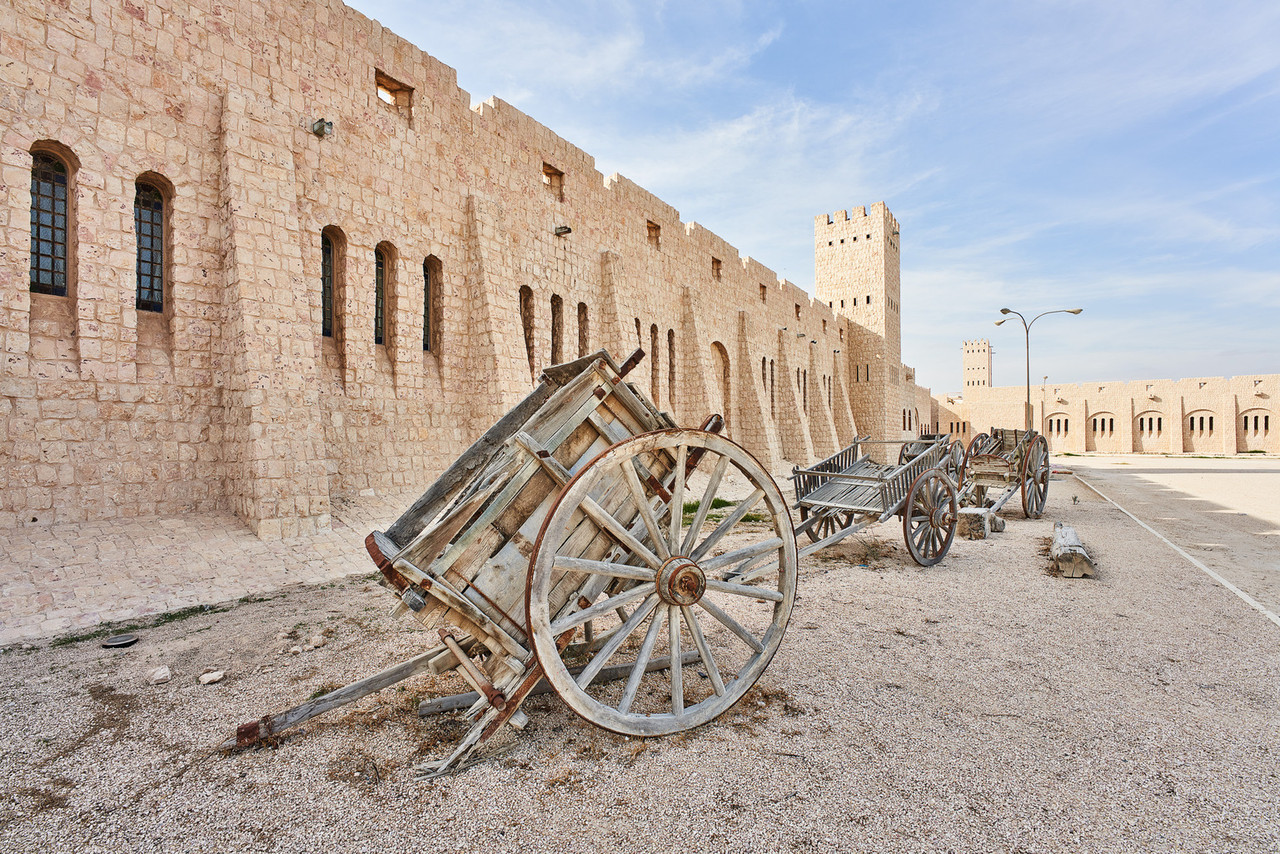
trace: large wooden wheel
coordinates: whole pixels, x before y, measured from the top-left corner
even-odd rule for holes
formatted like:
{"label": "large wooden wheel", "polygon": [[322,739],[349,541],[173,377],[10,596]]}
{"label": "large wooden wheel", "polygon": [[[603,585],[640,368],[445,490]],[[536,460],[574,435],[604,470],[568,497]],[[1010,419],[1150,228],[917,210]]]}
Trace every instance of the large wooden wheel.
{"label": "large wooden wheel", "polygon": [[965,452],[964,465],[966,468],[973,457],[983,453],[986,447],[990,442],[991,438],[989,434],[985,433],[977,433],[971,440]]}
{"label": "large wooden wheel", "polygon": [[934,566],[945,557],[953,541],[957,522],[957,509],[956,492],[949,477],[937,467],[922,473],[912,484],[902,512],[904,539],[911,557],[921,566]]}
{"label": "large wooden wheel", "polygon": [[1022,507],[1027,518],[1041,518],[1046,504],[1050,472],[1050,464],[1047,440],[1042,436],[1036,436],[1032,441],[1024,456],[1020,474]]}
{"label": "large wooden wheel", "polygon": [[816,513],[820,517],[805,532],[811,541],[816,543],[854,524],[856,513],[852,511],[826,510],[813,510],[801,504],[799,511],[802,523]]}
{"label": "large wooden wheel", "polygon": [[963,483],[965,462],[966,458],[965,447],[962,441],[957,439],[950,443],[947,453],[942,462],[942,466],[946,474],[952,479],[953,483],[958,489]]}
{"label": "large wooden wheel", "polygon": [[[760,677],[781,643],[796,594],[797,544],[786,502],[770,476],[748,452],[722,436],[698,430],[664,430],[629,438],[600,453],[566,484],[544,520],[530,563],[526,600],[528,624],[537,659],[554,689],[572,710],[592,723],[618,733],[641,736],[667,735],[706,723],[733,706]],[[590,625],[593,636],[609,639],[600,645],[578,645],[578,657],[560,655],[563,644]],[[690,458],[699,461],[687,493],[685,479],[670,473],[686,471]],[[722,518],[711,515],[716,497],[741,499],[721,508]],[[683,511],[687,496],[699,499],[689,520]],[[613,682],[598,678],[606,665],[619,676]]]}

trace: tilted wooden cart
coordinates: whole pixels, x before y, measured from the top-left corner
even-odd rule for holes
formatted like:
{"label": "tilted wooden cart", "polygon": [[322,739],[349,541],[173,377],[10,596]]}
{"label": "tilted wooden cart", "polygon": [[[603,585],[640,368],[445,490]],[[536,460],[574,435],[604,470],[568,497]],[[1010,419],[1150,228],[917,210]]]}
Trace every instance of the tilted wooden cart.
{"label": "tilted wooden cart", "polygon": [[792,475],[801,521],[795,532],[807,534],[811,542],[799,552],[803,557],[872,525],[899,515],[902,520],[904,541],[913,559],[922,566],[936,565],[946,555],[954,539],[958,509],[955,484],[946,467],[954,462],[953,445],[947,436],[929,436],[902,443],[897,466],[874,463],[863,450],[869,444],[895,444],[892,440],[861,438],[834,455],[806,469],[795,469]]}
{"label": "tilted wooden cart", "polygon": [[[451,754],[418,768],[423,776],[436,776],[467,764],[478,746],[508,723],[521,729],[527,721],[519,706],[544,678],[571,709],[590,722],[619,733],[646,737],[674,733],[708,722],[734,705],[761,675],[781,643],[796,592],[797,554],[795,534],[784,497],[765,469],[741,447],[717,434],[718,415],[698,429],[680,429],[622,376],[644,355],[639,350],[621,368],[604,352],[545,370],[540,386],[471,447],[385,532],[373,532],[365,544],[388,585],[401,599],[397,609],[438,630],[442,644],[400,665],[279,714],[243,724],[226,747],[248,747],[318,714],[418,673],[458,672],[476,691],[468,713],[473,724]],[[727,490],[740,497],[719,519],[709,514]]]}
{"label": "tilted wooden cart", "polygon": [[1015,493],[1020,494],[1024,513],[1027,518],[1041,518],[1047,499],[1050,465],[1047,440],[1035,431],[993,428],[989,432],[977,434],[971,441],[966,452],[962,471],[960,492],[962,503],[999,511]]}

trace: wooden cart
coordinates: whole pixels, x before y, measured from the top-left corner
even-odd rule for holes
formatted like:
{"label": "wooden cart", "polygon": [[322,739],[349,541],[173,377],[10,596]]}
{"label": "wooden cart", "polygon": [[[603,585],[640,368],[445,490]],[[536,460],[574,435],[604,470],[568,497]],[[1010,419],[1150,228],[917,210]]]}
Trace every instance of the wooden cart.
{"label": "wooden cart", "polygon": [[[639,736],[667,735],[708,722],[735,704],[762,674],[781,643],[795,597],[797,557],[795,534],[784,497],[765,469],[741,447],[718,434],[719,416],[709,418],[703,429],[680,429],[623,377],[644,354],[638,350],[621,368],[604,352],[545,370],[540,386],[469,449],[385,532],[372,532],[365,545],[399,600],[397,608],[439,632],[440,645],[391,669],[289,710],[242,725],[228,747],[250,747],[317,714],[417,674],[456,671],[476,690],[468,714],[473,724],[451,754],[419,767],[420,776],[435,776],[469,764],[478,746],[508,723],[521,729],[527,721],[520,704],[544,679],[580,717],[615,732]],[[739,499],[712,515],[726,491]]]}
{"label": "wooden cart", "polygon": [[966,452],[962,469],[960,492],[962,503],[999,511],[1015,493],[1020,494],[1024,513],[1027,518],[1040,518],[1046,504],[1050,469],[1047,440],[1035,431],[993,428],[989,432],[977,434],[971,441]]}
{"label": "wooden cart", "polygon": [[891,441],[861,438],[834,455],[806,469],[795,469],[792,476],[801,521],[795,532],[807,534],[811,542],[799,552],[802,557],[870,526],[898,515],[902,520],[904,541],[913,559],[922,566],[931,566],[943,559],[953,542],[957,521],[957,492],[945,466],[954,461],[953,445],[947,436],[928,436],[902,443],[897,466],[873,463],[863,449],[870,444],[895,444]]}

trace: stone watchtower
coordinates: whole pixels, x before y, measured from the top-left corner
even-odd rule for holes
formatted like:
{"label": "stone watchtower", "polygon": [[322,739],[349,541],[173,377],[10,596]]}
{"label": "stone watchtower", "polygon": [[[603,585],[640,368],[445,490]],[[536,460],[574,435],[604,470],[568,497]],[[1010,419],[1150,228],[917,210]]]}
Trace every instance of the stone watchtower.
{"label": "stone watchtower", "polygon": [[898,224],[884,202],[815,217],[815,297],[828,303],[833,311],[852,321],[853,340],[843,349],[842,358],[845,365],[858,432],[876,438],[896,438],[901,436],[902,384],[900,294],[900,241]]}
{"label": "stone watchtower", "polygon": [[990,388],[992,371],[991,348],[988,339],[978,339],[963,342],[963,385],[962,394],[968,398],[977,390]]}

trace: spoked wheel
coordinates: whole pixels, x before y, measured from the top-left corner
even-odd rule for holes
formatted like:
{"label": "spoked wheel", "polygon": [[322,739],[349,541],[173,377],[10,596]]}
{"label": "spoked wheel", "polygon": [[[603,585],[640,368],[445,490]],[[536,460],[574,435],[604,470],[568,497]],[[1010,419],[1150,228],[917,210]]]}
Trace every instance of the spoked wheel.
{"label": "spoked wheel", "polygon": [[[817,511],[821,517],[809,528],[805,532],[811,541],[816,543],[852,525],[856,519],[853,511],[844,512],[840,511],[830,510],[826,511]],[[802,523],[816,512],[803,505],[798,508]]]}
{"label": "spoked wheel", "polygon": [[945,472],[958,488],[963,485],[964,467],[966,456],[964,444],[958,439],[950,443],[946,456],[941,463]]}
{"label": "spoked wheel", "polygon": [[1031,443],[1024,457],[1021,472],[1021,496],[1024,515],[1028,518],[1040,518],[1043,513],[1047,499],[1047,495],[1050,472],[1050,464],[1047,440],[1042,436],[1037,436]]}
{"label": "spoked wheel", "polygon": [[970,461],[974,456],[983,453],[991,438],[989,434],[985,433],[979,433],[972,438],[966,450],[964,460],[964,467],[967,468]]}
{"label": "spoked wheel", "polygon": [[934,566],[946,555],[953,541],[957,522],[957,509],[956,492],[948,476],[936,467],[922,473],[911,486],[903,512],[904,540],[913,559],[921,566]]}
{"label": "spoked wheel", "polygon": [[[570,708],[592,723],[624,735],[655,736],[686,730],[710,721],[734,705],[759,678],[781,643],[795,597],[798,547],[785,500],[770,476],[746,450],[719,435],[697,430],[664,430],[629,438],[609,448],[583,467],[564,487],[544,521],[532,558],[526,597],[527,616],[536,656],[551,685]],[[562,658],[559,645],[590,622],[597,637],[609,636],[604,645]],[[673,476],[701,456],[688,495],[700,498],[691,518],[684,519],[685,478]],[[733,499],[750,492],[733,506],[722,506],[723,517],[709,516],[717,497]]]}

